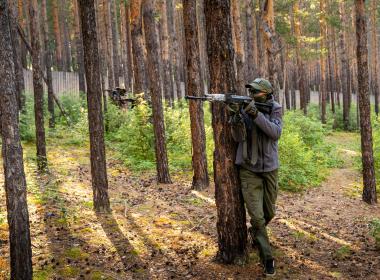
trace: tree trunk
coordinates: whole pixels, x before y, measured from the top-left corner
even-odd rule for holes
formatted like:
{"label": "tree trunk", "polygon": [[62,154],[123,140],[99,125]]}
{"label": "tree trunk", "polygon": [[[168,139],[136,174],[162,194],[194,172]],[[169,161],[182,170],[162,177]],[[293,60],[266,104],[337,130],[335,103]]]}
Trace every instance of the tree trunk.
{"label": "tree trunk", "polygon": [[272,84],[274,91],[273,95],[277,101],[279,97],[279,88],[280,90],[278,70],[281,69],[279,56],[281,49],[279,36],[275,32],[274,15],[274,11],[273,0],[260,0],[261,8],[260,6],[261,14],[261,20],[262,28],[265,40],[265,45],[267,56],[268,76],[269,80]]}
{"label": "tree trunk", "polygon": [[145,76],[145,71],[146,73],[145,67],[144,46],[142,26],[142,22],[141,7],[142,9],[141,0],[135,0],[131,2],[131,26],[132,24],[131,33],[132,44],[133,56],[133,61],[134,83],[134,93],[139,93],[144,92],[146,87]]}
{"label": "tree trunk", "polygon": [[197,3],[197,18],[199,39],[200,56],[201,78],[202,92],[206,92],[207,93],[209,86],[209,77],[208,66],[207,55],[206,44],[205,25],[204,4],[204,0],[198,0]]}
{"label": "tree trunk", "polygon": [[305,85],[305,75],[304,64],[302,60],[300,52],[302,48],[301,39],[301,23],[299,13],[300,13],[299,8],[299,1],[297,0],[293,5],[293,11],[292,9],[293,17],[292,15],[293,21],[294,33],[296,40],[296,53],[297,73],[298,77],[297,78],[298,82],[294,85],[299,89],[300,103],[300,107],[303,111],[305,116],[307,113],[307,91]]}
{"label": "tree trunk", "polygon": [[378,52],[377,29],[377,0],[371,0],[371,56],[372,57],[371,62],[373,71],[372,72],[372,79],[371,77],[373,93],[375,98],[375,112],[378,117],[379,111],[379,92],[378,69]]}
{"label": "tree trunk", "polygon": [[71,58],[70,45],[71,45],[68,27],[68,22],[67,1],[62,1],[60,6],[60,18],[61,22],[60,26],[62,26],[61,32],[63,31],[63,62],[64,60],[63,66],[63,70],[67,72],[71,72]]}
{"label": "tree trunk", "polygon": [[[234,161],[236,150],[236,146],[230,133],[230,125],[228,122],[229,114],[225,105],[224,104],[212,104],[212,122],[215,142],[214,161],[215,196],[218,216],[217,226],[219,251],[217,257],[222,263],[235,263],[244,262],[246,258],[247,232],[245,210],[240,185],[237,167],[235,166]],[[205,6],[206,26],[210,79],[210,93],[230,92],[234,92],[236,85],[234,74],[234,52],[232,38],[232,34],[230,10],[230,0],[205,0]]]}
{"label": "tree trunk", "polygon": [[105,42],[105,46],[107,66],[108,72],[107,70],[108,78],[108,88],[112,90],[115,86],[115,75],[114,71],[113,54],[112,34],[111,21],[110,16],[111,18],[110,7],[111,9],[111,4],[109,0],[103,0],[103,18],[105,26],[105,39],[104,37]]}
{"label": "tree trunk", "polygon": [[78,69],[79,85],[79,90],[83,93],[85,93],[86,89],[84,64],[83,57],[83,49],[82,36],[81,32],[79,15],[78,4],[78,0],[73,0],[73,11],[75,22],[75,35],[76,39],[75,40],[76,44],[77,56]]}
{"label": "tree trunk", "polygon": [[56,57],[56,64],[58,71],[62,71],[63,66],[62,55],[62,46],[61,33],[59,19],[58,3],[56,2],[59,0],[52,0],[52,6],[53,28],[55,37]]}
{"label": "tree trunk", "polygon": [[43,21],[43,24],[41,29],[42,35],[44,41],[45,49],[45,62],[46,74],[48,94],[48,100],[49,122],[49,127],[54,129],[55,125],[54,102],[53,92],[52,75],[51,66],[52,68],[52,66],[50,46],[50,42],[48,32],[48,20],[47,13],[46,0],[42,0],[41,11],[41,17]]}
{"label": "tree trunk", "polygon": [[119,7],[120,11],[120,41],[121,45],[120,52],[120,58],[122,69],[121,69],[123,73],[120,73],[124,81],[124,86],[127,91],[129,88],[129,78],[130,74],[128,70],[127,61],[127,30],[126,25],[128,21],[126,19],[126,15],[125,4],[122,0]]}
{"label": "tree trunk", "polygon": [[143,0],[143,7],[144,29],[147,53],[148,71],[152,103],[153,119],[153,126],[155,138],[155,151],[156,157],[157,177],[158,183],[171,184],[166,148],[165,137],[165,130],[163,110],[159,74],[159,40],[154,15],[154,0]]}
{"label": "tree trunk", "polygon": [[170,63],[169,46],[168,24],[167,15],[167,7],[166,0],[160,0],[159,4],[160,8],[160,14],[161,46],[162,60],[163,82],[163,88],[165,100],[172,104],[173,100],[173,86],[171,76],[172,76]]}
{"label": "tree trunk", "polygon": [[94,207],[97,212],[110,212],[110,204],[108,194],[108,184],[106,168],[106,160],[104,138],[104,134],[103,117],[101,105],[102,94],[101,90],[98,48],[94,0],[79,0],[79,4],[84,52],[84,61],[87,85],[87,93],[88,115],[90,138],[91,169],[93,192]]}
{"label": "tree trunk", "polygon": [[237,78],[236,83],[237,81],[237,93],[240,95],[246,95],[246,90],[245,86],[246,82],[247,66],[245,62],[244,46],[243,35],[241,24],[240,11],[240,1],[233,0],[231,3],[232,7],[233,28],[235,40],[234,39],[235,57]]}
{"label": "tree trunk", "polygon": [[119,80],[120,74],[120,72],[119,45],[119,35],[116,26],[117,19],[116,8],[115,0],[111,0],[109,8],[110,8],[110,19],[109,17],[111,27],[112,43],[112,54],[113,58],[112,60],[113,62],[115,88],[120,86]]}
{"label": "tree trunk", "polygon": [[[349,110],[350,112],[349,103],[349,97],[351,93],[350,90],[350,72],[348,63],[348,59],[346,49],[346,40],[344,28],[348,28],[344,24],[339,33],[339,40],[341,64],[341,83],[343,99],[343,119],[344,129],[347,130],[349,129]],[[343,1],[339,3],[340,19],[343,24],[345,23],[345,10],[344,3]]]}
{"label": "tree trunk", "polygon": [[320,0],[320,33],[321,39],[320,48],[321,54],[320,53],[321,70],[321,81],[320,85],[321,105],[321,120],[324,125],[326,122],[326,72],[325,59],[324,52],[325,48],[326,28],[326,18],[325,20],[326,5],[325,0]]}
{"label": "tree trunk", "polygon": [[15,71],[16,83],[16,90],[19,110],[23,109],[25,105],[25,86],[23,73],[22,58],[21,60],[22,54],[21,49],[20,39],[17,35],[18,14],[18,10],[14,0],[12,5],[10,0],[10,8],[11,14],[10,12],[11,23],[10,27],[12,36],[11,35],[12,40],[13,50],[13,55],[15,67],[14,66]]}
{"label": "tree trunk", "polygon": [[[26,30],[26,16],[28,15],[24,15],[24,8],[25,10],[24,0],[18,0],[18,22],[20,26],[23,30]],[[21,44],[21,55],[22,67],[26,69],[27,67],[27,51],[25,46],[23,45],[25,44]]]}
{"label": "tree trunk", "polygon": [[256,44],[253,38],[255,28],[254,27],[254,18],[252,14],[253,6],[253,4],[251,0],[247,0],[246,3],[246,10],[245,14],[246,20],[246,35],[247,53],[246,51],[247,59],[247,63],[248,67],[247,72],[247,81],[251,81],[255,78],[256,74],[256,70],[257,64],[255,60],[256,58],[256,51],[257,53]]}
{"label": "tree trunk", "polygon": [[175,10],[176,12],[176,5],[175,1],[171,0],[167,0],[167,10],[168,30],[170,35],[169,40],[170,40],[170,44],[172,47],[172,51],[170,52],[171,58],[171,69],[173,84],[173,91],[174,89],[174,85],[176,90],[177,96],[179,95],[180,87],[180,70],[178,66],[179,56],[178,34],[176,26],[176,21],[175,19],[176,15]]}
{"label": "tree trunk", "polygon": [[[187,63],[187,89],[190,95],[202,96],[200,78],[200,68],[197,18],[196,5],[196,0],[189,0],[184,2],[183,12],[186,43],[185,47]],[[209,180],[207,166],[206,141],[204,123],[204,114],[202,104],[202,102],[192,101],[189,102],[189,107],[191,124],[192,144],[193,152],[192,163],[194,173],[192,185],[195,190],[200,190],[209,186]]]}
{"label": "tree trunk", "polygon": [[130,5],[126,3],[125,5],[126,13],[126,20],[125,18],[126,26],[126,30],[127,50],[126,48],[127,56],[127,61],[129,77],[128,78],[128,88],[132,91],[134,77],[133,68],[133,62],[132,49],[131,30],[131,26],[130,9]]}
{"label": "tree trunk", "polygon": [[329,27],[327,32],[328,32],[327,36],[328,44],[327,42],[327,47],[328,59],[327,57],[328,63],[328,72],[329,90],[330,94],[331,110],[334,115],[335,115],[335,103],[334,92],[333,73],[333,67],[332,62],[333,64],[332,51],[332,37],[331,35],[332,31],[332,27]]}
{"label": "tree trunk", "polygon": [[356,22],[357,53],[358,70],[359,96],[360,123],[361,131],[362,167],[363,165],[363,200],[370,204],[374,204],[377,202],[376,187],[372,142],[372,131],[370,113],[369,83],[368,66],[367,32],[366,29],[365,1],[363,0],[355,0]]}
{"label": "tree trunk", "polygon": [[40,37],[38,25],[39,26],[38,22],[39,17],[37,11],[37,0],[29,0],[30,27],[31,33],[32,60],[33,72],[34,105],[35,117],[36,135],[37,157],[37,163],[39,171],[45,171],[47,168],[46,145],[45,136],[44,122],[43,103],[43,91],[42,76],[42,72],[40,68],[41,56],[41,48],[39,40]]}
{"label": "tree trunk", "polygon": [[20,139],[18,120],[18,107],[14,68],[11,38],[11,11],[6,0],[0,0],[0,77],[0,126],[2,141],[2,150],[7,212],[7,216],[9,228],[10,256],[10,267],[11,271],[10,279],[15,280],[20,279],[31,280],[33,272],[32,269],[32,255],[29,222],[29,216],[27,203],[26,184],[23,162],[23,154]]}

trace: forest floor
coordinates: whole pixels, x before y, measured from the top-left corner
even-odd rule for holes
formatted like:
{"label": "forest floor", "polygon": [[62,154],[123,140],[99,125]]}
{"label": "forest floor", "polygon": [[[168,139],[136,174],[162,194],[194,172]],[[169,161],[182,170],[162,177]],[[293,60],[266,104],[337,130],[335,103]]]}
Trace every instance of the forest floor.
{"label": "forest floor", "polygon": [[[49,142],[48,157],[51,174],[42,176],[35,173],[35,150],[32,144],[24,145],[25,163],[28,186],[28,197],[33,251],[34,279],[263,279],[262,269],[255,251],[250,252],[250,263],[244,266],[222,265],[213,261],[217,248],[216,223],[216,210],[212,188],[206,191],[198,192],[191,190],[191,174],[173,176],[174,185],[156,185],[153,174],[133,174],[108,153],[108,169],[112,214],[106,215],[95,215],[93,209],[88,146],[69,146],[54,139]],[[361,177],[354,165],[355,159],[358,155],[359,139],[356,133],[333,133],[327,140],[336,144],[345,163],[341,169],[332,169],[328,178],[321,186],[298,194],[281,192],[278,199],[278,211],[276,217],[269,227],[270,238],[273,244],[277,265],[277,276],[273,279],[380,279],[380,253],[375,248],[375,242],[370,235],[369,222],[380,217],[380,207],[367,205],[361,201]],[[0,189],[0,279],[6,279],[9,272],[9,254],[4,192]]]}

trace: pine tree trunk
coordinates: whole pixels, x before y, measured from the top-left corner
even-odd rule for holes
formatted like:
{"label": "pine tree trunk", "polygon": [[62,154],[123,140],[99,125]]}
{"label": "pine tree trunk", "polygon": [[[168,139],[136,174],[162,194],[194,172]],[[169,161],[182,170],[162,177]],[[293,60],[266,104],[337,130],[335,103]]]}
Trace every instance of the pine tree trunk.
{"label": "pine tree trunk", "polygon": [[147,53],[148,72],[152,103],[153,119],[153,126],[155,138],[155,152],[156,156],[157,178],[158,182],[167,184],[171,183],[169,172],[169,168],[166,149],[165,136],[165,130],[161,90],[159,75],[159,40],[154,15],[154,0],[143,0],[143,7],[144,29]]}
{"label": "pine tree trunk", "polygon": [[267,57],[268,77],[274,89],[274,93],[273,94],[275,99],[278,100],[279,96],[279,91],[280,87],[279,82],[279,69],[281,69],[279,56],[281,49],[279,36],[275,32],[274,11],[274,7],[273,0],[267,0],[263,1],[260,1],[261,7],[261,21],[265,42],[265,46]]}
{"label": "pine tree trunk", "polygon": [[49,122],[49,127],[54,129],[55,125],[54,102],[53,92],[52,75],[51,66],[52,68],[52,66],[50,46],[50,42],[48,32],[48,20],[47,13],[46,0],[42,0],[41,9],[41,19],[43,20],[43,24],[41,30],[45,48],[45,60],[46,74],[48,94],[48,100]]}
{"label": "pine tree trunk", "polygon": [[245,85],[246,83],[247,65],[245,62],[245,57],[243,44],[243,34],[241,25],[240,6],[240,1],[235,0],[231,2],[232,8],[233,29],[235,37],[234,43],[235,53],[236,70],[237,76],[236,74],[237,80],[236,79],[237,87],[237,93],[240,95],[246,95],[246,90]]}
{"label": "pine tree trunk", "polygon": [[[26,30],[26,15],[24,15],[24,8],[25,10],[24,0],[18,0],[18,22],[22,30]],[[27,67],[27,50],[24,44],[21,44],[21,55],[22,67],[26,69]]]}
{"label": "pine tree trunk", "polygon": [[61,4],[60,14],[61,18],[61,23],[63,34],[62,33],[63,39],[63,49],[64,71],[69,72],[71,72],[71,58],[70,45],[71,45],[68,27],[68,16],[67,7],[66,1],[62,1]]}
{"label": "pine tree trunk", "polygon": [[10,1],[10,8],[11,14],[10,12],[11,24],[10,26],[12,35],[13,55],[15,67],[16,87],[18,106],[19,110],[22,110],[25,105],[25,85],[24,81],[22,61],[21,57],[22,57],[20,38],[19,39],[17,31],[18,17],[18,9],[14,1]]}
{"label": "pine tree trunk", "polygon": [[56,64],[58,71],[62,71],[63,66],[62,55],[62,45],[61,34],[59,18],[58,4],[57,1],[59,0],[52,0],[52,6],[53,28],[55,37],[56,55]]}
{"label": "pine tree trunk", "polygon": [[23,154],[20,139],[18,119],[18,105],[14,69],[11,38],[11,10],[6,0],[0,0],[0,77],[0,126],[2,141],[2,151],[4,174],[4,184],[6,196],[7,215],[9,228],[10,264],[10,279],[15,280],[21,279],[32,280],[32,257],[31,242],[29,224],[29,216],[27,203],[26,184],[23,162]]}
{"label": "pine tree trunk", "polygon": [[372,72],[372,79],[371,77],[373,93],[375,98],[375,112],[378,117],[379,111],[379,92],[378,69],[378,52],[377,29],[377,0],[371,0],[371,58],[372,56],[371,62],[373,71]]}
{"label": "pine tree trunk", "polygon": [[127,34],[127,30],[126,26],[127,22],[126,17],[125,4],[122,0],[119,7],[120,11],[120,41],[121,45],[120,52],[120,58],[122,69],[122,73],[120,73],[124,81],[124,86],[127,91],[129,88],[129,78],[130,74],[128,70],[127,61],[127,40],[126,38]]}
{"label": "pine tree trunk", "polygon": [[133,56],[133,62],[134,84],[134,93],[139,93],[144,92],[146,87],[145,76],[146,71],[145,67],[144,46],[142,26],[142,22],[141,7],[142,9],[141,1],[143,0],[135,0],[131,2],[131,26],[132,24],[131,33],[132,44]]}
{"label": "pine tree trunk", "polygon": [[40,36],[39,31],[39,26],[38,21],[39,17],[37,11],[37,0],[29,0],[29,9],[30,21],[31,39],[32,55],[33,77],[34,101],[35,122],[36,130],[37,161],[38,169],[39,171],[43,171],[47,169],[46,145],[45,136],[44,122],[43,103],[43,93],[42,72],[40,68],[41,56],[41,46],[39,40]]}
{"label": "pine tree trunk", "polygon": [[128,78],[128,87],[131,91],[132,90],[134,77],[133,68],[133,60],[132,49],[131,30],[131,26],[130,9],[130,5],[126,3],[125,5],[126,13],[126,20],[125,18],[126,26],[126,30],[127,50],[126,48],[127,56],[127,61],[129,77]]}
{"label": "pine tree trunk", "polygon": [[[200,68],[197,18],[196,5],[196,0],[189,0],[184,2],[183,12],[186,43],[185,47],[187,63],[187,89],[190,95],[202,96],[200,78]],[[192,144],[193,155],[192,160],[192,164],[194,173],[192,185],[195,190],[200,190],[209,186],[209,180],[207,166],[206,141],[204,123],[204,113],[203,111],[202,102],[190,101],[189,106],[191,124]]]}
{"label": "pine tree trunk", "polygon": [[253,6],[252,2],[251,0],[247,0],[246,3],[246,9],[245,13],[246,21],[246,35],[247,53],[246,51],[247,59],[247,67],[248,65],[247,74],[247,81],[251,81],[255,78],[256,74],[256,70],[257,64],[255,60],[256,58],[256,51],[257,53],[256,45],[253,38],[255,28],[254,27],[254,18],[252,14]]}
{"label": "pine tree trunk", "polygon": [[329,90],[330,94],[331,110],[334,115],[335,113],[335,102],[334,93],[333,74],[333,67],[332,62],[333,64],[332,49],[332,44],[331,27],[329,27],[327,33],[328,31],[327,38],[327,50],[328,56],[327,60],[328,62],[328,72]]}
{"label": "pine tree trunk", "polygon": [[[224,263],[237,263],[244,262],[246,257],[247,232],[245,210],[240,185],[237,167],[234,164],[236,146],[230,133],[230,125],[228,122],[228,111],[224,104],[215,104],[212,104],[212,122],[214,133],[215,144],[214,159],[214,169],[215,195],[218,219],[217,224],[219,250],[217,255],[218,260]],[[234,54],[232,38],[232,25],[230,13],[231,9],[229,0],[205,0],[205,6],[206,26],[210,79],[210,93],[230,92],[234,92],[236,85],[234,74]]]}
{"label": "pine tree trunk", "polygon": [[365,0],[355,0],[356,22],[357,53],[358,70],[359,96],[360,123],[361,131],[362,167],[363,165],[363,200],[370,204],[374,204],[377,202],[376,187],[376,180],[375,175],[372,142],[372,131],[370,113],[369,81],[368,68],[368,60],[367,37],[366,25],[365,4]]}
{"label": "pine tree trunk", "polygon": [[110,21],[111,29],[112,41],[111,39],[112,45],[112,55],[113,57],[112,62],[113,60],[114,77],[115,87],[119,87],[120,86],[119,79],[120,75],[120,71],[119,66],[120,66],[119,51],[119,34],[117,30],[116,24],[117,20],[116,7],[115,0],[111,0],[109,8],[110,8]]}
{"label": "pine tree trunk", "polygon": [[101,104],[102,96],[100,80],[100,74],[97,36],[96,27],[95,9],[94,0],[79,0],[79,7],[80,13],[84,52],[84,61],[87,85],[87,93],[88,115],[90,138],[91,170],[93,191],[94,208],[98,212],[110,212],[110,204],[108,194],[108,184],[106,166],[106,161],[104,137],[103,117]]}
{"label": "pine tree trunk", "polygon": [[209,77],[208,66],[207,55],[206,44],[205,25],[204,4],[204,0],[197,0],[197,19],[199,39],[200,56],[201,78],[201,88],[202,92],[207,92],[209,87]]}
{"label": "pine tree trunk", "polygon": [[110,20],[111,15],[110,10],[111,6],[111,2],[108,0],[103,0],[103,18],[105,26],[105,48],[106,54],[108,81],[108,88],[112,90],[115,86],[115,77],[114,68],[113,57],[114,59],[113,52],[112,36],[111,19]]}
{"label": "pine tree trunk", "polygon": [[[348,59],[346,49],[346,39],[345,32],[342,28],[339,33],[339,42],[341,63],[342,67],[341,68],[341,82],[343,98],[343,121],[344,129],[347,130],[349,129],[349,113],[350,115],[349,101],[351,93],[350,88],[350,72],[348,63]],[[339,3],[340,19],[342,23],[345,23],[345,7],[343,1]],[[342,25],[346,28],[348,26]]]}
{"label": "pine tree trunk", "polygon": [[293,17],[294,34],[297,41],[296,44],[296,54],[297,72],[298,78],[297,76],[298,83],[294,84],[296,85],[299,91],[300,101],[300,107],[303,111],[306,116],[307,112],[307,91],[305,85],[305,75],[304,64],[302,60],[300,52],[301,52],[302,45],[300,41],[301,39],[301,23],[299,13],[300,13],[299,8],[299,1],[297,1],[293,4],[293,8],[292,12],[293,14],[292,19]]}
{"label": "pine tree trunk", "polygon": [[320,57],[321,69],[321,81],[320,85],[321,105],[321,120],[324,125],[326,122],[326,71],[325,60],[324,51],[325,47],[326,29],[326,21],[325,17],[326,7],[325,0],[320,0],[320,12],[321,10],[320,19],[320,32],[321,40],[320,47],[321,53]]}
{"label": "pine tree trunk", "polygon": [[76,44],[78,69],[79,85],[79,90],[83,93],[85,93],[86,89],[85,74],[83,56],[83,49],[82,36],[81,32],[79,15],[78,6],[78,0],[73,0],[73,11],[75,22],[75,40]]}
{"label": "pine tree trunk", "polygon": [[168,28],[167,11],[167,7],[166,0],[160,0],[159,5],[160,3],[160,14],[161,46],[162,58],[163,84],[163,88],[165,100],[172,104],[173,100],[173,86],[171,76],[171,72],[169,50],[169,41]]}

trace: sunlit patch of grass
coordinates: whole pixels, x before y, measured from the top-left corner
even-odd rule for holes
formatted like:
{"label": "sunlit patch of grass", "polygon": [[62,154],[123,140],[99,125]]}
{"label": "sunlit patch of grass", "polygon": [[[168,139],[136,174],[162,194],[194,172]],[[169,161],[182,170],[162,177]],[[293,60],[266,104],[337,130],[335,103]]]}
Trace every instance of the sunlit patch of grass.
{"label": "sunlit patch of grass", "polygon": [[106,276],[106,275],[99,271],[93,271],[92,273],[91,271],[90,278],[92,280],[105,280],[110,279],[110,278]]}
{"label": "sunlit patch of grass", "polygon": [[94,205],[92,200],[90,201],[83,201],[82,204],[83,206],[89,209],[93,209]]}
{"label": "sunlit patch of grass", "polygon": [[85,259],[89,257],[89,254],[85,252],[83,252],[80,248],[76,247],[73,247],[65,251],[65,256],[74,260],[76,260]]}
{"label": "sunlit patch of grass", "polygon": [[93,229],[89,227],[85,227],[85,228],[80,229],[80,233],[83,234],[87,234],[92,233],[95,231]]}
{"label": "sunlit patch of grass", "polygon": [[345,245],[343,246],[341,246],[335,253],[336,258],[340,260],[342,260],[351,255],[352,255],[353,251],[352,250],[349,246]]}
{"label": "sunlit patch of grass", "polygon": [[80,271],[78,268],[70,266],[66,266],[63,268],[58,270],[58,274],[61,276],[65,278],[73,278],[78,276]]}
{"label": "sunlit patch of grass", "polygon": [[350,188],[345,189],[345,190],[344,194],[348,197],[353,198],[360,198],[362,194],[362,185],[358,184],[354,184],[350,186]]}
{"label": "sunlit patch of grass", "polygon": [[192,197],[188,198],[185,200],[186,202],[195,206],[202,206],[204,205],[204,201],[200,198],[196,197]]}
{"label": "sunlit patch of grass", "polygon": [[53,270],[51,266],[50,265],[41,270],[35,270],[33,273],[33,280],[46,280],[51,279],[51,275],[53,274]]}
{"label": "sunlit patch of grass", "polygon": [[217,252],[217,248],[215,247],[207,247],[205,248],[198,253],[198,256],[201,257],[210,257],[215,256]]}
{"label": "sunlit patch of grass", "polygon": [[334,272],[330,272],[330,275],[335,278],[339,279],[342,278],[342,273],[341,272],[333,271]]}

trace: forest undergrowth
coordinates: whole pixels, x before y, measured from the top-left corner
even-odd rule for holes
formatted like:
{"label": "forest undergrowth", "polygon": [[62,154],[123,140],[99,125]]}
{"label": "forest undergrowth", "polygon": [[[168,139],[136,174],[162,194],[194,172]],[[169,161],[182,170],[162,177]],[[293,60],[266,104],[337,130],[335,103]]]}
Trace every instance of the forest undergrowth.
{"label": "forest undergrowth", "polygon": [[[167,142],[173,182],[170,186],[156,184],[151,143],[152,137],[149,106],[143,105],[124,113],[110,104],[107,116],[108,125],[107,140],[107,162],[112,213],[108,215],[96,215],[93,210],[86,112],[77,100],[63,97],[63,102],[72,123],[69,128],[63,118],[58,118],[56,129],[48,131],[47,145],[48,149],[49,173],[44,175],[36,173],[36,165],[32,110],[28,111],[21,119],[31,227],[34,271],[34,279],[252,279],[252,275],[257,275],[256,279],[261,279],[262,272],[256,251],[250,250],[250,262],[244,266],[223,266],[212,261],[217,249],[216,214],[213,187],[201,192],[191,191],[191,155],[188,113],[186,104],[177,104],[175,109],[166,108]],[[269,229],[278,265],[278,279],[368,279],[378,279],[380,263],[378,250],[380,237],[380,210],[378,206],[369,206],[361,201],[361,177],[356,163],[360,157],[360,145],[358,132],[335,132],[328,126],[322,126],[316,116],[304,117],[300,112],[287,112],[284,118],[284,130],[280,145],[281,171],[280,192],[277,215]],[[5,201],[0,206],[0,278],[6,279],[9,272],[7,228]],[[208,157],[213,152],[209,108],[205,106]]]}

